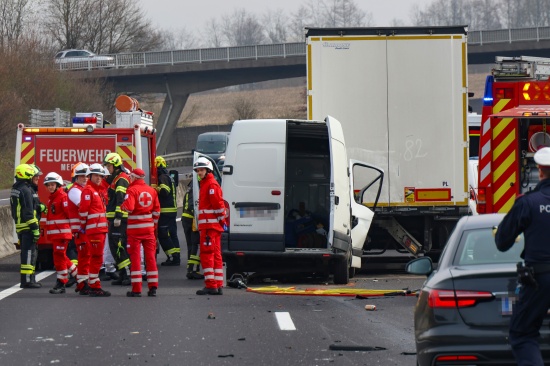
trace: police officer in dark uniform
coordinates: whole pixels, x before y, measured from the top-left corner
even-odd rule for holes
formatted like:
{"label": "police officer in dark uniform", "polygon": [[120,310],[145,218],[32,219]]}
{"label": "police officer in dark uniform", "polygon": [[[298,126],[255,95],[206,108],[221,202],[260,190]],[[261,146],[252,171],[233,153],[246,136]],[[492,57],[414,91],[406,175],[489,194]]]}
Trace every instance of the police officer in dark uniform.
{"label": "police officer in dark uniform", "polygon": [[518,296],[511,319],[509,333],[509,340],[518,365],[544,365],[538,342],[539,330],[550,306],[550,244],[549,240],[550,232],[550,148],[546,147],[538,150],[534,156],[534,161],[538,164],[540,181],[533,191],[517,198],[509,213],[505,216],[498,228],[495,239],[497,247],[500,251],[506,251],[512,247],[520,234],[524,232],[525,246],[522,256],[526,265],[521,269],[518,263],[518,272],[520,280]]}

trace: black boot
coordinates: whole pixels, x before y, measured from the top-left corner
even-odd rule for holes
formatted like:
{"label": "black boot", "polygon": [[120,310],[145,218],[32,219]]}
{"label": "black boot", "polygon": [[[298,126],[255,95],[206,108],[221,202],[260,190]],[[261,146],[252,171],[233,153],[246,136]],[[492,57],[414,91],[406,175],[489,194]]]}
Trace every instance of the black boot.
{"label": "black boot", "polygon": [[65,288],[65,284],[64,284],[58,280],[57,279],[55,286],[51,289],[49,291],[50,294],[62,294],[66,292]]}
{"label": "black boot", "polygon": [[204,279],[204,275],[203,275],[198,272],[192,271],[193,272],[188,272],[186,275],[187,279],[195,280],[196,279]]}
{"label": "black boot", "polygon": [[157,289],[156,287],[151,287],[148,291],[147,295],[150,297],[156,297],[156,293]]}
{"label": "black boot", "polygon": [[70,276],[68,281],[65,285],[65,287],[68,288],[72,287],[76,282],[77,284],[77,282],[76,278],[71,275]]}
{"label": "black boot", "polygon": [[180,253],[174,253],[172,256],[172,265],[175,266],[180,266]]}
{"label": "black boot", "polygon": [[112,280],[111,285],[125,286],[129,286],[131,284],[131,280],[128,271],[129,273],[129,269],[130,268],[126,267],[119,272],[119,278],[116,280]]}
{"label": "black boot", "polygon": [[[22,274],[21,277],[20,288],[41,288],[41,284],[36,282],[33,283],[31,279],[31,281],[27,281],[26,275]],[[31,278],[32,280],[32,277]]]}
{"label": "black boot", "polygon": [[127,297],[141,297],[141,293],[137,292],[129,291],[126,293]]}
{"label": "black boot", "polygon": [[36,284],[34,285],[38,285],[39,288],[43,286],[42,285],[41,283],[36,281],[35,274],[32,274],[31,277],[31,283]]}
{"label": "black boot", "polygon": [[91,297],[108,297],[112,294],[108,291],[104,290],[101,288],[92,288],[91,290],[90,288],[89,295]]}
{"label": "black boot", "polygon": [[85,282],[83,287],[79,288],[78,284],[77,287],[75,290],[75,292],[79,292],[80,295],[85,295],[83,296],[89,295],[91,289],[88,284],[89,283]]}
{"label": "black boot", "polygon": [[161,263],[162,266],[179,266],[180,264],[179,259],[177,263],[174,260],[174,256],[170,257],[166,260],[167,261]]}
{"label": "black boot", "polygon": [[206,287],[204,288],[196,291],[196,294],[199,295],[220,295],[217,288],[206,288]]}

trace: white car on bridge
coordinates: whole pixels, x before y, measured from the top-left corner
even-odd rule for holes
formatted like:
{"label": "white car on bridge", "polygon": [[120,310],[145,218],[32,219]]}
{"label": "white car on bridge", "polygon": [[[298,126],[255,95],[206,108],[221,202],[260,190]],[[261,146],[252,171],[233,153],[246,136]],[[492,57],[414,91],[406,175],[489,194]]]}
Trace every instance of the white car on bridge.
{"label": "white car on bridge", "polygon": [[60,69],[83,69],[100,68],[115,67],[114,57],[110,56],[98,55],[88,50],[68,49],[70,50],[64,50],[57,53],[54,60]]}

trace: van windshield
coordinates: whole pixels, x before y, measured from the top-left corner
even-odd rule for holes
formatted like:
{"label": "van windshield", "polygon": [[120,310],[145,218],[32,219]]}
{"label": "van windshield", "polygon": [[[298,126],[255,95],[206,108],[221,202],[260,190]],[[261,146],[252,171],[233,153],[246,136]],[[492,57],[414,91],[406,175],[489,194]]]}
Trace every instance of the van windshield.
{"label": "van windshield", "polygon": [[209,154],[214,153],[221,153],[225,152],[226,146],[226,142],[224,141],[197,141],[197,146],[196,151],[203,153]]}

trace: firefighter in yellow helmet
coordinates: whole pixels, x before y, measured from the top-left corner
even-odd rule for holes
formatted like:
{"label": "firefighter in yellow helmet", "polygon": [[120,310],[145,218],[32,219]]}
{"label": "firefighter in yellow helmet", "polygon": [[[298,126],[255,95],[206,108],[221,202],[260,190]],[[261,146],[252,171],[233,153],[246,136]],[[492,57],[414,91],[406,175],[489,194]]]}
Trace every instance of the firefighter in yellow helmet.
{"label": "firefighter in yellow helmet", "polygon": [[35,192],[32,187],[33,179],[38,174],[35,168],[28,164],[19,164],[15,170],[15,182],[12,187],[10,198],[11,211],[20,245],[21,251],[20,255],[21,259],[21,264],[20,269],[21,279],[20,288],[40,288],[41,284],[35,280],[35,269],[37,257],[37,249],[36,244],[40,238],[39,221],[37,217],[37,212],[40,208],[36,206],[36,201],[34,197]]}
{"label": "firefighter in yellow helmet", "polygon": [[127,251],[127,237],[126,233],[127,227],[128,213],[121,210],[121,206],[125,198],[130,181],[129,175],[124,168],[121,156],[116,153],[108,153],[104,159],[103,164],[111,174],[106,177],[106,181],[109,186],[108,191],[108,201],[106,211],[107,218],[109,223],[108,228],[108,236],[109,246],[119,272],[119,279],[112,281],[111,285],[120,285],[127,286],[131,284],[130,275],[130,260]]}
{"label": "firefighter in yellow helmet", "polygon": [[167,260],[160,264],[164,266],[179,266],[181,261],[180,256],[181,251],[177,234],[177,226],[176,222],[177,214],[176,190],[177,182],[172,178],[167,169],[167,164],[165,160],[162,156],[157,156],[155,160],[155,165],[157,169],[158,183],[156,188],[158,195],[161,208],[158,226],[158,239],[163,250],[167,256]]}

